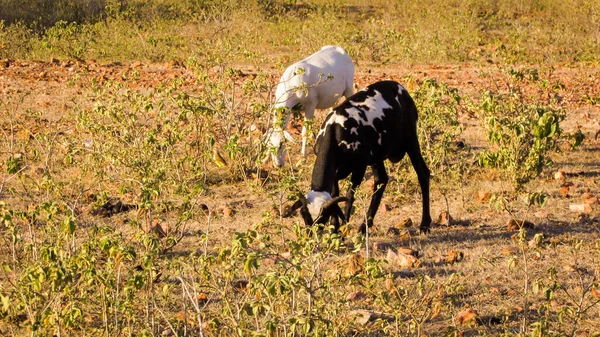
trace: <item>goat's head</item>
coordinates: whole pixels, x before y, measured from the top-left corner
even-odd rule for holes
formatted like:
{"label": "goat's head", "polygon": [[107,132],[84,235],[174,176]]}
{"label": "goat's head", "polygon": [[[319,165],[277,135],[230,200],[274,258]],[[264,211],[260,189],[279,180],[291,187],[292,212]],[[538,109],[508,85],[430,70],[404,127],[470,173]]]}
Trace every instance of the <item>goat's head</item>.
{"label": "goat's head", "polygon": [[287,141],[294,143],[295,141],[289,132],[280,128],[273,128],[266,134],[267,140],[267,148],[269,152],[262,163],[267,162],[270,156],[275,168],[279,168],[283,166],[285,162],[286,151],[284,144]]}
{"label": "goat's head", "polygon": [[290,216],[296,209],[300,209],[300,213],[304,221],[307,226],[312,226],[314,223],[323,224],[327,223],[331,216],[336,216],[344,221],[344,216],[342,211],[338,204],[341,202],[346,202],[349,200],[345,197],[339,196],[334,198],[327,192],[310,191],[306,197],[301,194],[298,195],[298,199],[284,215],[284,217]]}

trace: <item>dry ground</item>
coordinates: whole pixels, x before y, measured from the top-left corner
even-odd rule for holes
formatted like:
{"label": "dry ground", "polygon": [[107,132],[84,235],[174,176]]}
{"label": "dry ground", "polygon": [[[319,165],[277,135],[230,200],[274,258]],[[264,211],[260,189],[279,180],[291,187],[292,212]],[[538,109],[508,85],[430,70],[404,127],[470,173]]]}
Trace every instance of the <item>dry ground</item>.
{"label": "dry ground", "polygon": [[[385,196],[383,202],[387,207],[379,212],[371,239],[373,243],[389,243],[393,247],[408,246],[419,251],[423,263],[415,272],[443,279],[454,273],[458,273],[460,287],[453,310],[457,313],[467,306],[475,308],[482,320],[483,330],[493,334],[493,321],[512,316],[511,330],[520,325],[519,316],[523,309],[523,272],[509,271],[508,262],[512,256],[520,257],[512,250],[518,245],[510,238],[517,232],[507,230],[508,213],[495,210],[478,200],[477,193],[481,191],[497,192],[512,191],[510,185],[487,171],[469,177],[460,190],[446,191],[432,184],[432,211],[434,218],[447,208],[457,224],[448,226],[434,226],[430,235],[415,236],[407,240],[389,236],[386,231],[409,217],[416,223],[420,218],[420,194],[413,188],[403,204],[399,204],[390,196]],[[543,279],[548,268],[554,264],[567,284],[572,283],[575,292],[578,275],[589,282],[600,273],[600,257],[594,247],[600,238],[600,205],[596,202],[589,213],[569,211],[570,204],[581,204],[580,196],[586,192],[600,196],[600,141],[597,137],[600,130],[600,70],[593,67],[554,65],[554,69],[540,67],[538,72],[551,74],[547,77],[564,84],[563,98],[567,116],[562,128],[570,132],[579,127],[587,137],[582,147],[573,151],[567,150],[555,155],[556,166],[548,170],[532,184],[531,190],[544,190],[551,196],[547,206],[526,211],[524,207],[516,208],[516,215],[532,221],[536,227],[528,234],[544,233],[544,243],[539,257],[530,261],[530,279]],[[89,107],[88,95],[92,80],[126,80],[132,72],[139,72],[139,80],[127,84],[133,89],[145,89],[176,78],[183,78],[186,89],[194,93],[194,74],[183,67],[171,64],[109,64],[57,62],[40,63],[15,61],[0,65],[0,96],[2,117],[36,110],[41,116],[41,124],[28,126],[31,131],[40,128],[70,127],[70,121],[61,119],[65,112],[76,107]],[[459,89],[461,96],[476,98],[483,89],[502,91],[513,83],[505,68],[496,65],[459,64],[443,66],[418,65],[401,67],[358,65],[356,82],[360,88],[378,79],[389,78],[401,81],[411,76],[416,83],[427,76]],[[277,196],[267,197],[249,182],[220,182],[211,186],[202,201],[215,211],[212,221],[212,245],[227,242],[233,233],[260,222],[262,214],[277,204]],[[485,134],[477,116],[464,114],[461,119],[464,129],[461,139],[475,150],[486,146]],[[600,332],[600,310],[597,306],[586,313],[577,334],[584,335]],[[561,191],[562,181],[555,181],[551,174],[558,169],[563,170],[570,185],[568,192]],[[177,249],[183,251],[200,249],[191,234]],[[443,262],[450,249],[464,253],[464,259],[454,263]],[[572,239],[583,240],[585,248],[581,254],[572,253]],[[0,199],[17,205],[20,201],[18,196],[5,192],[0,194]],[[10,186],[9,176],[2,165],[0,183]],[[529,302],[533,313],[542,302],[537,296]],[[430,332],[449,323],[432,321]],[[205,223],[196,223],[189,232],[204,230]],[[251,67],[240,66],[242,73],[251,75],[255,72]],[[596,298],[588,292],[584,297],[585,303],[593,302]],[[297,149],[291,149],[292,162],[299,160]],[[233,215],[225,215],[220,212],[226,206],[233,210]],[[533,95],[540,95],[536,88],[523,85]],[[6,149],[0,149],[0,158],[4,162],[7,157]],[[315,157],[310,155],[304,165],[310,167]],[[564,296],[554,305],[562,306],[567,304]],[[278,75],[274,68],[270,75],[274,83]],[[286,225],[300,218],[282,220]],[[384,254],[375,250],[376,255]]]}

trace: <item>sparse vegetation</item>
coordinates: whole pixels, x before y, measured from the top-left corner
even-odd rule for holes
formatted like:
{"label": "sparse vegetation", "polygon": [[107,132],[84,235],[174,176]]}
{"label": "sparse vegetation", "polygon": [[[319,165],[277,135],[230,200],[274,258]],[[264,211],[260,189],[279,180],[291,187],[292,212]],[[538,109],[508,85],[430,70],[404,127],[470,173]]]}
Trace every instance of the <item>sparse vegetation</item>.
{"label": "sparse vegetation", "polygon": [[[0,335],[255,336],[425,336],[596,336],[600,335],[600,259],[597,151],[600,123],[599,42],[600,7],[592,0],[420,2],[296,1],[74,1],[51,7],[47,1],[0,1],[0,168]],[[440,216],[430,235],[417,235],[412,219],[419,219],[420,200],[417,180],[407,160],[393,168],[376,226],[365,236],[356,233],[372,190],[366,182],[356,194],[355,220],[339,233],[303,227],[301,218],[283,219],[281,214],[297,191],[307,191],[315,156],[300,158],[299,144],[291,144],[289,165],[279,171],[262,168],[263,134],[271,121],[272,89],[284,66],[327,44],[341,44],[356,61],[356,82],[361,86],[390,77],[407,87],[419,110],[419,141],[432,175],[432,211]],[[298,125],[292,121],[290,131],[298,135]],[[318,114],[312,131],[325,116]]]}

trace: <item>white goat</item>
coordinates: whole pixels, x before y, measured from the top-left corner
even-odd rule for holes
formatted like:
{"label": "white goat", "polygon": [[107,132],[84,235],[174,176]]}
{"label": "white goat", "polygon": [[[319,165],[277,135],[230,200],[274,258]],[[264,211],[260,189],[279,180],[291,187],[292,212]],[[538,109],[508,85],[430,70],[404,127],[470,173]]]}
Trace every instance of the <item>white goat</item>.
{"label": "white goat", "polygon": [[[269,150],[276,149],[276,153],[272,153],[272,159],[275,167],[283,166],[285,159],[284,138],[292,142],[294,140],[286,130],[292,110],[304,111],[306,121],[313,118],[315,109],[326,109],[334,106],[343,94],[348,99],[354,92],[354,66],[350,57],[340,46],[325,46],[321,50],[298,62],[288,67],[282,76],[276,89],[276,98],[273,110],[273,125],[267,136]],[[302,155],[306,156],[307,129],[303,122],[302,131]]]}

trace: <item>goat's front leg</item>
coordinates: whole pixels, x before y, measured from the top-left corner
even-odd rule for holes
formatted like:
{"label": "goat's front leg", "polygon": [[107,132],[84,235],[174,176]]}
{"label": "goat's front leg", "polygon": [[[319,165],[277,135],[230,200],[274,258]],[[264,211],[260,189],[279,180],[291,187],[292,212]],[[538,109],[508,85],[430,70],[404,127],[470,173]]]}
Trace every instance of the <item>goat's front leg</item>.
{"label": "goat's front leg", "polygon": [[430,194],[429,190],[430,172],[422,156],[418,143],[417,143],[415,148],[408,152],[412,165],[416,172],[422,193],[422,220],[420,226],[420,231],[426,234],[430,232],[431,219],[430,210]]}
{"label": "goat's front leg", "polygon": [[308,137],[307,132],[308,134],[306,125],[308,120],[312,120],[313,119],[316,106],[311,104],[304,107],[305,113],[305,117],[302,126],[301,134],[302,138],[302,148],[301,152],[303,157],[306,157],[307,137]]}
{"label": "goat's front leg", "polygon": [[346,196],[348,199],[345,206],[344,213],[346,222],[349,222],[353,205],[354,199],[354,195],[357,189],[364,178],[366,170],[367,165],[360,165],[353,170],[351,174],[351,187],[347,190]]}
{"label": "goat's front leg", "polygon": [[[330,226],[331,224],[334,228],[335,233],[339,230],[340,224],[340,220],[337,215],[338,214],[334,214],[330,219]],[[337,180],[338,179],[336,179],[333,184],[331,195],[334,198],[338,196],[339,196],[339,184]],[[341,219],[342,224],[346,223],[345,222],[345,219]]]}
{"label": "goat's front leg", "polygon": [[388,182],[389,178],[386,171],[385,166],[383,161],[373,164],[372,168],[374,176],[374,180],[373,193],[369,207],[367,211],[366,217],[366,221],[362,224],[360,228],[361,232],[366,232],[366,227],[372,227],[374,218],[378,209],[384,192]]}

